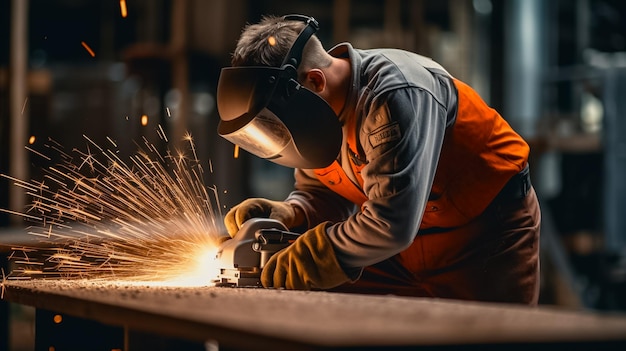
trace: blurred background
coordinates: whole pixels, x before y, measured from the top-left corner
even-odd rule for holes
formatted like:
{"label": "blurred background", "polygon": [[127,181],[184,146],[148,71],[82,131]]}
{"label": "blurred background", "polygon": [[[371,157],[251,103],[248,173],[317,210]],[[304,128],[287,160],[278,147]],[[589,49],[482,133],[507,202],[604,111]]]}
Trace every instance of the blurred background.
{"label": "blurred background", "polygon": [[[531,174],[543,208],[541,303],[579,309],[626,311],[626,24],[626,1],[616,0],[176,0],[0,0],[0,173],[20,179],[38,179],[42,168],[54,162],[26,149],[41,150],[52,143],[68,150],[87,147],[84,135],[102,145],[114,141],[120,155],[132,155],[144,137],[162,150],[178,146],[186,132],[191,132],[200,162],[214,171],[205,173],[207,185],[217,187],[222,211],[253,195],[282,200],[293,185],[292,171],[241,151],[236,155],[233,145],[218,136],[215,91],[220,69],[228,64],[242,25],[258,21],[263,14],[301,13],[313,16],[320,22],[319,37],[326,48],[347,40],[357,48],[392,47],[407,49],[432,57],[457,77],[469,83],[523,135],[531,146]],[[0,178],[0,208],[21,212],[30,200],[5,178]],[[23,218],[0,211],[0,227],[6,231],[23,226]],[[166,133],[167,142],[158,133]]]}

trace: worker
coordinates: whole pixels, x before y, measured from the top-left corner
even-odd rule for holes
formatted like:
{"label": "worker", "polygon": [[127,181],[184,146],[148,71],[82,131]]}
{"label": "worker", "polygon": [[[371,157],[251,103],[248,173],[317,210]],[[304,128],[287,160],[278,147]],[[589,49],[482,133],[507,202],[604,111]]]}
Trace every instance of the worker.
{"label": "worker", "polygon": [[471,87],[451,75],[439,63],[418,54],[393,48],[358,49],[344,42],[326,51],[315,34],[320,25],[311,17],[300,15],[266,16],[257,23],[245,25],[232,56],[232,67],[222,68],[218,85],[217,101],[220,117],[219,134],[253,154],[294,169],[294,190],[284,199],[248,198],[229,210],[223,221],[232,238],[245,221],[256,216],[277,219],[291,229],[303,233],[289,246],[273,255],[260,276],[264,287],[489,301],[534,305],[538,304],[540,209],[529,175],[529,147],[497,111],[489,107]]}

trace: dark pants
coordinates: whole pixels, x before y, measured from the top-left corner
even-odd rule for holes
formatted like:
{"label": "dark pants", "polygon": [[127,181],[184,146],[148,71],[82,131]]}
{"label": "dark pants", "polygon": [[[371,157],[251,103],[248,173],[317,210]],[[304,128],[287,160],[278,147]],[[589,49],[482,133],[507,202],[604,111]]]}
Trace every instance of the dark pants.
{"label": "dark pants", "polygon": [[332,291],[345,292],[383,294],[423,297],[433,297],[537,305],[539,290],[539,240],[541,215],[538,201],[534,189],[530,189],[524,198],[513,199],[500,196],[493,201],[482,215],[465,225],[460,227],[438,232],[419,233],[414,242],[408,249],[397,255],[380,263],[366,268],[358,281],[340,286]]}

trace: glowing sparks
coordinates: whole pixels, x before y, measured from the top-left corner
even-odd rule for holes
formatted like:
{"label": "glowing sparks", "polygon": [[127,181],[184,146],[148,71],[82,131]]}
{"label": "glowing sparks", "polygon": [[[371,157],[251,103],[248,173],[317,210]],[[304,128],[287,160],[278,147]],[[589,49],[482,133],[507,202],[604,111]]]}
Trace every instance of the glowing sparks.
{"label": "glowing sparks", "polygon": [[234,157],[236,160],[239,156],[239,145],[235,144],[234,149]]}
{"label": "glowing sparks", "polygon": [[108,136],[106,137],[108,141],[112,144],[112,146],[117,148],[117,146],[116,142],[109,137]]}
{"label": "glowing sparks", "polygon": [[141,125],[143,126],[147,126],[148,124],[148,119],[149,121],[147,114],[146,116],[145,114],[141,116]]}
{"label": "glowing sparks", "polygon": [[2,276],[2,279],[0,284],[1,288],[0,295],[0,300],[4,299],[5,285],[7,279],[3,268],[0,268],[0,272]]}
{"label": "glowing sparks", "polygon": [[161,125],[159,123],[158,127],[158,131],[157,132],[160,138],[166,142],[168,142],[168,139],[166,134],[163,129]]}
{"label": "glowing sparks", "polygon": [[192,252],[189,256],[194,258],[190,263],[189,269],[180,275],[164,282],[165,285],[186,286],[207,286],[206,277],[215,276],[220,268],[218,262],[215,258],[217,251],[217,247],[211,247],[209,248],[198,248],[197,252]]}
{"label": "glowing sparks", "polygon": [[120,0],[119,5],[120,3],[120,10],[122,18],[126,18],[127,16],[127,10],[126,1],[124,0]]}
{"label": "glowing sparks", "polygon": [[82,41],[81,40],[81,44],[90,55],[90,56],[95,57],[95,53],[89,46],[86,42]]}
{"label": "glowing sparks", "polygon": [[35,143],[36,139],[37,138],[34,135],[30,136],[30,137],[28,141],[29,144],[32,145]]}
{"label": "glowing sparks", "polygon": [[[7,209],[4,209],[0,208],[0,212],[4,212],[10,214],[21,216],[29,219],[38,220],[42,220],[42,218],[34,216],[32,216],[22,213],[16,211],[12,211]],[[4,176],[3,174],[2,176]]]}
{"label": "glowing sparks", "polygon": [[27,146],[25,146],[25,149],[32,152],[45,159],[49,160],[51,159],[47,156]]}
{"label": "glowing sparks", "polygon": [[275,46],[277,42],[276,43],[276,38],[273,36],[269,36],[267,40],[269,45],[271,46]]}
{"label": "glowing sparks", "polygon": [[[175,157],[168,151],[164,156],[144,138],[146,149],[141,149],[127,160],[120,159],[117,151],[101,147],[85,135],[88,151],[72,150],[73,155],[66,153],[56,145],[45,145],[61,154],[63,162],[43,170],[45,174],[43,181],[24,181],[1,174],[32,198],[32,203],[24,213],[1,209],[1,211],[21,216],[35,225],[28,228],[28,232],[46,245],[14,247],[10,259],[16,266],[7,279],[56,278],[124,279],[159,282],[165,285],[209,285],[218,272],[215,256],[218,239],[224,231],[216,189],[206,186],[191,134],[187,133],[184,138],[193,157],[189,157],[182,151],[177,151]],[[110,144],[117,147],[111,138],[106,138]]]}
{"label": "glowing sparks", "polygon": [[[183,140],[190,142],[190,147],[193,154],[194,159],[198,160],[195,147],[192,141],[193,140],[192,135],[188,132],[187,131],[183,137]],[[201,167],[200,165],[197,166]]]}

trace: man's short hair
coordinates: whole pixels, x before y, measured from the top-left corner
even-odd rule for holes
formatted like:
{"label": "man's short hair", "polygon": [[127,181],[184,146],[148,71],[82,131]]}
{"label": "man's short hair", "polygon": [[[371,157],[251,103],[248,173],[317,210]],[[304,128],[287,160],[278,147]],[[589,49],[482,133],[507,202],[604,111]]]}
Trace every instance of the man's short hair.
{"label": "man's short hair", "polygon": [[[249,24],[245,26],[239,39],[231,61],[232,66],[261,66],[280,67],[284,59],[295,40],[306,25],[303,21],[285,20],[281,17],[272,15],[262,16],[261,22],[254,24]],[[306,70],[313,68],[327,67],[331,61],[318,38],[314,34],[307,42],[303,50],[302,61],[298,68],[299,75]]]}

